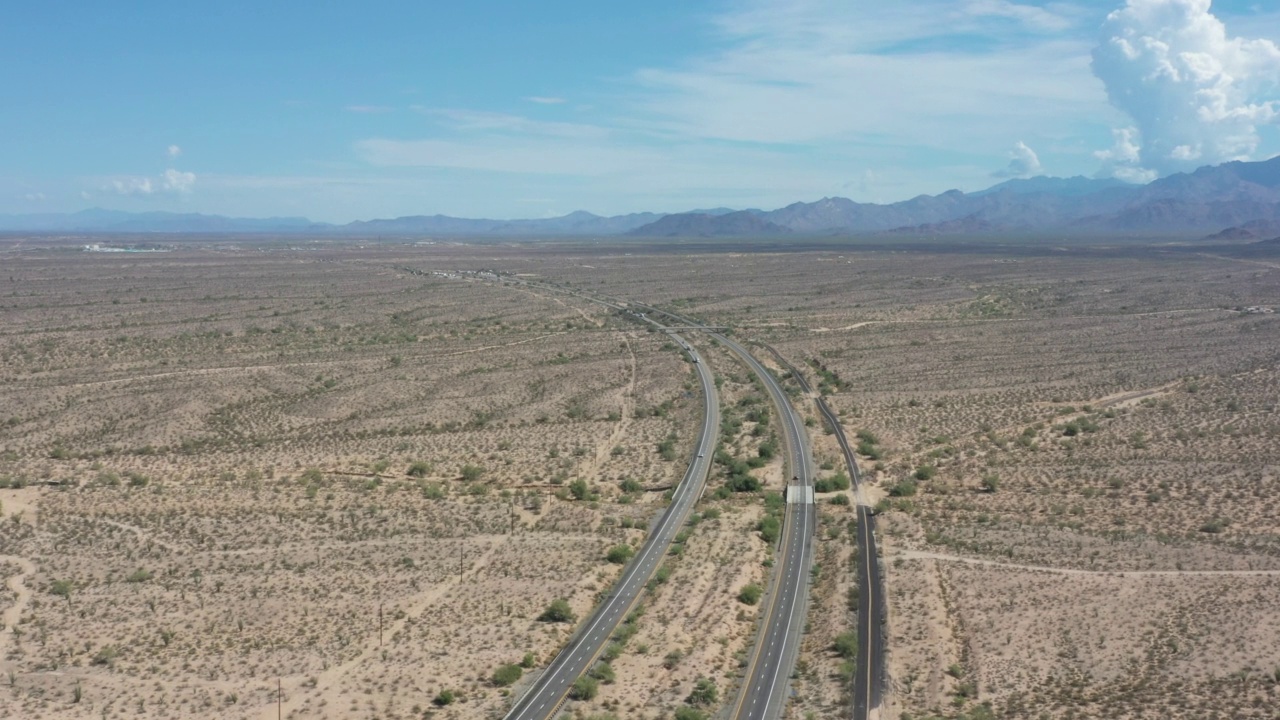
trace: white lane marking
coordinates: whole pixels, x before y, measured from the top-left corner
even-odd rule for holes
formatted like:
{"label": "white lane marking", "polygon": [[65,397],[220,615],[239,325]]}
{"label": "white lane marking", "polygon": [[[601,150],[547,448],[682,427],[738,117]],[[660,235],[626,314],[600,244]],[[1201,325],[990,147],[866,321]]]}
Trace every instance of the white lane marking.
{"label": "white lane marking", "polygon": [[[619,608],[617,604],[634,584],[637,578],[635,571],[639,569],[649,569],[655,564],[657,557],[654,552],[660,545],[669,545],[674,535],[677,517],[683,515],[682,511],[664,515],[667,519],[654,539],[641,553],[640,562],[633,566],[627,579],[622,580],[619,586],[623,591],[613,597],[605,607],[613,609],[607,616],[611,620],[618,614]],[[704,422],[698,445],[698,454],[704,454],[712,425],[719,424],[710,422],[713,413],[710,390],[712,385],[709,372],[704,366],[699,366],[699,374],[704,390]],[[672,497],[673,502],[669,508],[677,507],[683,503],[691,492],[689,479],[699,476],[701,467],[708,465],[706,460],[699,464],[696,457]],[[544,677],[549,678],[563,671],[573,661],[582,661],[581,653],[582,649],[580,641],[578,647],[566,658],[563,653],[554,660]],[[522,702],[530,702],[551,688],[545,685],[540,689],[536,690],[527,695]],[[587,631],[588,635],[605,618],[603,612]],[[508,717],[520,717],[523,713],[517,711],[519,702]],[[593,642],[599,638],[598,632],[593,638]],[[562,677],[559,684],[563,685],[565,681]],[[662,544],[656,541],[663,538]],[[545,701],[539,710],[546,705]],[[559,663],[559,670],[555,669]]]}

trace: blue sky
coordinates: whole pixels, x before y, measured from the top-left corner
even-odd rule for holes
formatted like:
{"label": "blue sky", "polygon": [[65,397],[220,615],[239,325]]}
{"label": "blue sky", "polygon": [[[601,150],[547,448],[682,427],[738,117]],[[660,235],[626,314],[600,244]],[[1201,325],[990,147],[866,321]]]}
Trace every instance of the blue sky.
{"label": "blue sky", "polygon": [[1134,181],[1240,156],[1258,159],[1279,153],[1280,9],[1257,1],[1127,0],[1016,3],[1009,0],[918,0],[908,3],[825,0],[608,3],[550,0],[545,2],[395,3],[232,2],[24,3],[7,10],[0,35],[0,213],[70,212],[88,207],[216,213],[245,216],[300,215],[331,222],[412,214],[539,218],[584,209],[603,214],[716,206],[767,208],[832,195],[882,203],[955,188],[975,191],[1009,176],[1114,174]]}

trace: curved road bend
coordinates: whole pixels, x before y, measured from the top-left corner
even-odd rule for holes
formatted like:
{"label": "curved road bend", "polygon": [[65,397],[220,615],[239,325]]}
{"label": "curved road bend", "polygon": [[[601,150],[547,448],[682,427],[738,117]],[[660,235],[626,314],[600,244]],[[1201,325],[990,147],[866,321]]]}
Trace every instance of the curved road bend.
{"label": "curved road bend", "polygon": [[[544,720],[555,716],[577,679],[592,666],[620,623],[632,609],[645,586],[666,555],[672,541],[683,526],[704,488],[713,454],[719,425],[719,402],[711,372],[694,349],[690,349],[701,384],[704,398],[704,423],[694,450],[694,456],[670,503],[647,537],[640,551],[624,569],[623,574],[594,612],[581,626],[566,646],[505,716],[506,720]],[[690,345],[672,332],[672,337],[684,348]]]}
{"label": "curved road bend", "polygon": [[885,602],[880,565],[874,530],[874,515],[863,494],[859,468],[842,424],[823,396],[813,393],[806,379],[772,347],[765,346],[780,364],[789,370],[806,393],[812,395],[822,416],[835,435],[853,480],[858,500],[857,517],[859,560],[859,600],[857,618],[859,644],[853,688],[853,720],[870,720],[872,711],[881,705],[885,662],[884,652],[883,621],[885,614]]}
{"label": "curved road bend", "polygon": [[[758,634],[744,684],[740,691],[731,717],[735,720],[769,720],[780,717],[785,707],[790,675],[795,665],[804,628],[810,566],[812,562],[815,519],[813,503],[803,501],[788,504],[782,543],[765,607],[766,618]],[[789,468],[799,480],[798,495],[812,497],[812,459],[802,422],[775,377],[738,343],[721,334],[706,329],[707,334],[722,343],[741,358],[762,380],[781,416]],[[616,309],[630,311],[636,306],[646,308],[650,314],[661,314],[698,330],[701,325],[683,317],[642,304],[628,305],[557,288],[547,287]],[[573,680],[557,676],[555,663],[545,676],[566,693]],[[506,720],[520,720],[547,716],[515,714],[525,704],[522,699]],[[707,371],[704,362],[698,364],[705,388]],[[660,326],[652,317],[643,316],[647,322]],[[707,439],[704,425],[704,436],[698,444],[702,448]],[[580,674],[590,662],[581,664]]]}
{"label": "curved road bend", "polygon": [[[719,333],[708,331],[708,335],[722,343],[741,358],[761,379],[779,412],[784,430],[789,469],[798,480],[797,494],[800,501],[787,503],[784,533],[765,610],[766,616],[756,640],[744,683],[733,706],[731,717],[735,720],[763,720],[781,717],[786,704],[790,675],[795,665],[804,628],[810,569],[812,564],[815,514],[812,502],[812,459],[802,422],[776,378],[749,352],[736,342]],[[692,326],[699,325],[683,317],[655,309],[651,310]]]}

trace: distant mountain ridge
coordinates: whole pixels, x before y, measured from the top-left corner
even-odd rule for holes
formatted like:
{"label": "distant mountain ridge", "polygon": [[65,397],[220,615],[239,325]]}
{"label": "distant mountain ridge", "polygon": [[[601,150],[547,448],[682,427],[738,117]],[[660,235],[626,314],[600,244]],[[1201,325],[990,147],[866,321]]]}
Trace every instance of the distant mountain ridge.
{"label": "distant mountain ridge", "polygon": [[333,228],[334,232],[361,234],[420,234],[510,236],[568,235],[618,235],[660,219],[664,215],[648,212],[609,217],[604,217],[583,211],[577,211],[564,216],[542,219],[508,220],[466,219],[442,215],[424,216],[413,216],[384,220],[359,221]]}
{"label": "distant mountain ridge", "polygon": [[167,232],[171,233],[304,231],[327,226],[315,223],[303,217],[239,218],[192,213],[153,212],[135,213],[92,208],[69,214],[56,214],[0,215],[0,231],[37,232]]}
{"label": "distant mountain ridge", "polygon": [[752,237],[775,236],[789,233],[790,229],[764,219],[764,214],[747,210],[714,215],[707,213],[686,213],[667,215],[653,222],[631,230],[628,235],[656,237]]}
{"label": "distant mountain ridge", "polygon": [[132,213],[95,209],[68,214],[0,215],[0,232],[40,232],[274,233],[346,236],[448,236],[537,237],[567,236],[734,237],[793,234],[827,235],[846,234],[930,235],[1055,233],[1088,235],[1157,233],[1228,239],[1234,227],[1241,238],[1266,236],[1268,228],[1280,226],[1280,157],[1258,162],[1231,162],[1165,177],[1141,186],[1110,179],[1040,177],[1005,181],[981,191],[966,193],[956,190],[886,204],[860,203],[840,196],[795,203],[771,211],[716,208],[670,214],[646,212],[607,217],[579,211],[552,218],[505,220],[459,218],[443,215],[421,215],[329,225],[295,217],[252,219],[190,213]]}

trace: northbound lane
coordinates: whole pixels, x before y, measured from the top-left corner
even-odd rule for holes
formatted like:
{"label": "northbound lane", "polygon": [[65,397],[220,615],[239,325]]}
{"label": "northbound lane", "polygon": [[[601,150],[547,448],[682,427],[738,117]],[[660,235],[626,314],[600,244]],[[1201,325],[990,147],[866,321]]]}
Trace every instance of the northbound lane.
{"label": "northbound lane", "polygon": [[704,398],[704,422],[689,466],[666,510],[651,529],[640,551],[625,568],[621,577],[595,611],[543,673],[505,716],[506,720],[544,720],[554,717],[578,678],[594,664],[620,622],[631,612],[645,586],[665,557],[673,539],[684,525],[694,505],[702,494],[710,467],[719,422],[719,401],[712,374],[695,349],[673,332],[674,339],[687,349],[699,378]]}
{"label": "northbound lane", "polygon": [[857,616],[858,654],[852,691],[854,720],[871,720],[872,712],[880,706],[883,683],[884,654],[883,622],[885,607],[872,510],[864,496],[860,472],[842,423],[823,397],[813,393],[806,379],[772,347],[767,347],[778,362],[789,371],[801,386],[804,392],[812,396],[824,420],[834,433],[853,481],[858,501],[857,513],[859,563],[859,599]]}

